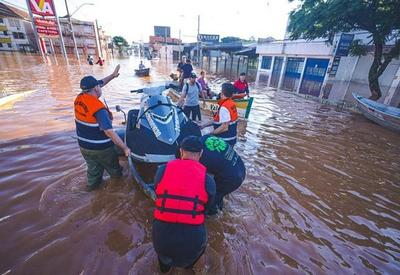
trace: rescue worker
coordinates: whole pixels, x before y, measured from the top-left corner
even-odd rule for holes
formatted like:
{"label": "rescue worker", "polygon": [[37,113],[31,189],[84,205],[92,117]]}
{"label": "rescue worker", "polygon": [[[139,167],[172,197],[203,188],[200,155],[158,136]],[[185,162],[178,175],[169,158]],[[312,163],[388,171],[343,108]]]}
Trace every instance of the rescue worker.
{"label": "rescue worker", "polygon": [[221,90],[221,98],[218,102],[219,107],[217,113],[213,117],[213,121],[201,125],[202,129],[209,126],[213,125],[214,129],[210,134],[217,136],[221,138],[228,143],[233,146],[236,144],[237,138],[237,125],[238,115],[235,102],[232,99],[234,88],[231,83],[223,83]]}
{"label": "rescue worker", "polygon": [[122,176],[122,169],[119,163],[115,145],[119,147],[123,151],[126,156],[130,156],[130,150],[121,139],[114,131],[112,125],[112,113],[108,108],[99,98],[102,94],[102,87],[109,83],[113,79],[119,76],[119,70],[120,66],[118,65],[112,74],[101,80],[97,80],[92,76],[86,76],[81,80],[80,85],[82,91],[76,98],[74,103],[76,130],[81,153],[85,160],[87,165],[87,183],[89,191],[94,189],[100,185],[104,170],[106,170],[111,177],[118,177]]}
{"label": "rescue worker", "polygon": [[173,267],[181,267],[191,269],[204,252],[207,244],[207,233],[204,223],[205,217],[205,213],[213,203],[215,194],[215,183],[211,176],[206,174],[206,167],[199,163],[202,152],[202,145],[197,137],[193,136],[189,136],[182,140],[180,147],[181,158],[176,160],[171,161],[166,164],[159,167],[155,177],[155,189],[156,197],[152,235],[154,248],[157,253],[161,272],[166,273]]}
{"label": "rescue worker", "polygon": [[244,180],[246,175],[246,168],[241,158],[237,153],[232,146],[227,143],[222,139],[215,136],[205,135],[199,139],[203,148],[203,152],[199,162],[207,168],[207,173],[213,174],[216,185],[216,194],[214,202],[207,213],[209,215],[217,214],[218,210],[223,210],[223,198],[230,193],[231,193],[240,187]]}
{"label": "rescue worker", "polygon": [[246,96],[249,97],[249,88],[248,83],[246,80],[246,74],[243,72],[242,72],[239,77],[240,78],[233,83],[235,90],[233,98],[242,98]]}

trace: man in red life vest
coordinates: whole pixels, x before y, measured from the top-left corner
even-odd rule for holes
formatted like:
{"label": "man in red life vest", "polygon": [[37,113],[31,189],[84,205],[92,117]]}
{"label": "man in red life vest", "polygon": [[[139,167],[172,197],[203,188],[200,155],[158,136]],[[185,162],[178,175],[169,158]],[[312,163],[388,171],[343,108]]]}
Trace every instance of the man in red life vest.
{"label": "man in red life vest", "polygon": [[239,77],[240,78],[233,83],[235,90],[233,97],[234,99],[237,98],[242,98],[246,96],[249,97],[249,88],[248,84],[246,80],[246,74],[243,72],[242,72]]}
{"label": "man in red life vest", "polygon": [[116,145],[123,151],[126,156],[130,156],[130,150],[121,139],[114,131],[112,125],[112,113],[108,108],[99,98],[102,94],[101,87],[105,85],[113,79],[119,76],[119,70],[120,66],[118,65],[112,74],[101,80],[97,80],[92,76],[87,76],[82,79],[80,85],[82,92],[76,98],[74,103],[76,130],[81,153],[85,160],[87,165],[87,183],[89,191],[95,188],[101,183],[104,170],[106,170],[111,177],[118,177],[122,176],[122,169],[119,164],[117,152],[114,145]]}
{"label": "man in red life vest", "polygon": [[204,124],[200,127],[203,128],[213,125],[214,129],[210,134],[219,137],[225,141],[233,146],[236,144],[237,138],[237,127],[238,115],[235,102],[232,99],[234,88],[230,82],[222,84],[221,98],[218,102],[219,107],[217,113],[213,116],[213,121]]}
{"label": "man in red life vest", "polygon": [[166,164],[159,167],[155,177],[155,192],[157,197],[155,205],[153,226],[152,233],[154,249],[157,253],[161,272],[166,273],[173,267],[191,268],[203,254],[205,250],[207,242],[207,233],[204,223],[205,213],[213,203],[216,190],[215,182],[212,178],[206,174],[206,168],[199,162],[202,152],[202,145],[197,137],[189,136],[182,141],[180,148],[181,159],[171,161]]}

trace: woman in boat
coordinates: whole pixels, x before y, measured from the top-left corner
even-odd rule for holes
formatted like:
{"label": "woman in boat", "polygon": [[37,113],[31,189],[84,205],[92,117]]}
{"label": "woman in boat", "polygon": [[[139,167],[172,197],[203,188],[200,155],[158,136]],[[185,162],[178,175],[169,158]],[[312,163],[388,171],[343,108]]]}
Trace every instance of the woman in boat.
{"label": "woman in boat", "polygon": [[208,86],[207,82],[205,78],[205,72],[203,71],[201,71],[200,76],[197,80],[198,82],[201,86],[202,92],[206,98],[210,98],[212,97],[211,93],[211,89]]}
{"label": "woman in boat", "polygon": [[140,61],[139,68],[139,70],[142,70],[146,68],[144,64],[143,65],[143,61]]}
{"label": "woman in boat", "polygon": [[233,85],[235,88],[235,93],[233,97],[233,99],[242,98],[246,97],[245,96],[249,97],[249,88],[248,84],[246,80],[246,73],[242,72],[239,77],[239,79],[235,81]]}

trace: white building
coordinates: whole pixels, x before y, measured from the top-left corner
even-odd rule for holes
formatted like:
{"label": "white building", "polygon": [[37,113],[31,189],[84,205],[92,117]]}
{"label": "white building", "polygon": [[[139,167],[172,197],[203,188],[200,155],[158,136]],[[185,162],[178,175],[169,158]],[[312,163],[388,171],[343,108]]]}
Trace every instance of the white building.
{"label": "white building", "polygon": [[[258,42],[256,51],[259,55],[259,67],[257,75],[257,81],[266,83],[269,86],[274,88],[292,91],[296,93],[314,96],[338,102],[354,102],[352,95],[353,92],[367,97],[371,96],[368,84],[368,72],[373,60],[373,53],[360,57],[350,56],[346,54],[338,54],[342,46],[346,44],[344,39],[339,43],[341,35],[337,35],[334,40],[333,46],[323,40],[315,40],[311,41],[301,40],[288,40],[268,42]],[[398,106],[400,102],[400,59],[394,59],[388,66],[379,80],[382,93],[382,97],[378,101],[394,106]],[[355,39],[367,40],[367,34],[364,32],[353,33]],[[346,37],[345,33],[342,37]]]}
{"label": "white building", "polygon": [[14,51],[33,52],[37,47],[34,39],[33,28],[31,23],[29,19],[29,14],[26,12],[14,6],[0,2],[0,51]]}

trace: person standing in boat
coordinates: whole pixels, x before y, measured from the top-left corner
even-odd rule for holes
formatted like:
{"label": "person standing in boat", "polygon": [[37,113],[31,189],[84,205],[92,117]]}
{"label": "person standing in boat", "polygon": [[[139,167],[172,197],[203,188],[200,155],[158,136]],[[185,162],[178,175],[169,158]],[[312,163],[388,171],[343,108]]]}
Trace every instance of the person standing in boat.
{"label": "person standing in boat", "polygon": [[237,127],[238,115],[236,105],[232,98],[234,89],[235,89],[231,83],[223,83],[221,89],[221,97],[218,103],[219,107],[217,113],[213,117],[213,121],[201,125],[202,129],[211,125],[215,128],[210,134],[214,135],[221,138],[228,143],[233,146],[236,144],[237,138]]}
{"label": "person standing in boat", "polygon": [[186,63],[181,67],[181,72],[180,83],[182,89],[184,83],[190,78],[191,74],[193,71],[193,67],[190,59],[186,59]]}
{"label": "person standing in boat", "polygon": [[198,82],[201,86],[202,92],[205,96],[206,98],[210,98],[212,97],[211,93],[211,89],[208,86],[207,82],[205,78],[205,71],[201,71],[200,76],[197,80]]}
{"label": "person standing in boat", "polygon": [[121,139],[114,131],[112,125],[112,113],[108,108],[99,98],[102,94],[102,87],[109,83],[113,79],[119,76],[119,70],[120,66],[118,65],[112,74],[99,81],[92,76],[86,76],[81,80],[80,85],[82,91],[76,98],[74,102],[76,132],[81,153],[87,164],[87,185],[89,190],[92,190],[99,186],[102,181],[103,173],[105,169],[111,177],[118,177],[122,176],[122,168],[119,164],[118,156],[114,145],[118,146],[123,151],[126,156],[130,156],[130,150]]}
{"label": "person standing in boat", "polygon": [[235,92],[233,96],[233,98],[242,98],[246,96],[249,97],[249,86],[247,81],[246,80],[246,73],[242,72],[239,77],[239,79],[234,82]]}
{"label": "person standing in boat", "polygon": [[206,174],[206,167],[199,163],[202,152],[202,145],[197,137],[193,136],[188,136],[180,143],[180,152],[181,158],[160,166],[157,171],[155,178],[155,189],[156,197],[152,235],[154,248],[158,256],[159,265],[162,273],[166,273],[173,267],[180,267],[188,269],[192,268],[203,254],[207,244],[207,232],[204,223],[205,217],[205,213],[213,203],[216,190],[214,179]]}
{"label": "person standing in boat", "polygon": [[203,104],[205,99],[204,95],[201,91],[201,86],[196,80],[197,77],[195,73],[191,73],[189,80],[183,86],[182,90],[181,95],[178,102],[178,106],[184,106],[183,108],[185,115],[189,118],[191,114],[191,117],[194,121],[198,118],[199,121],[202,121],[199,100],[200,95],[203,99]]}

